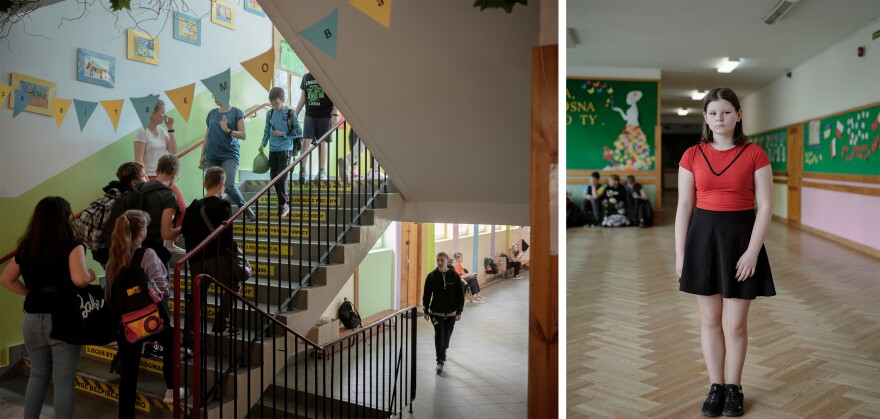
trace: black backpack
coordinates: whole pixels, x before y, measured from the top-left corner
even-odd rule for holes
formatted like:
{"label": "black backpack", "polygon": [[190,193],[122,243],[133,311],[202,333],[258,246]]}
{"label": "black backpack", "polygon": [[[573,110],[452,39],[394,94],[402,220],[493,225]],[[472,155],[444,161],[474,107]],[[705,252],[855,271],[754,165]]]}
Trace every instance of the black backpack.
{"label": "black backpack", "polygon": [[492,258],[488,257],[484,259],[484,265],[485,273],[495,274],[499,272],[497,266]]}
{"label": "black backpack", "polygon": [[358,313],[353,304],[345,297],[344,300],[340,307],[338,311],[338,316],[340,320],[347,329],[352,329],[357,328],[361,326],[361,318]]}
{"label": "black backpack", "polygon": [[[112,243],[112,235],[115,225],[117,219],[128,210],[133,209],[143,210],[146,196],[154,191],[165,190],[171,191],[169,187],[159,182],[145,182],[134,186],[131,190],[127,191],[114,201],[105,230],[104,241],[105,239],[105,247],[109,249]],[[160,260],[165,255],[160,254]],[[168,261],[163,258],[163,262]]]}
{"label": "black backpack", "polygon": [[111,306],[118,319],[124,314],[142,309],[154,303],[153,299],[150,295],[150,288],[146,274],[141,265],[146,248],[139,248],[135,252],[129,265],[125,268],[113,279],[111,289]]}

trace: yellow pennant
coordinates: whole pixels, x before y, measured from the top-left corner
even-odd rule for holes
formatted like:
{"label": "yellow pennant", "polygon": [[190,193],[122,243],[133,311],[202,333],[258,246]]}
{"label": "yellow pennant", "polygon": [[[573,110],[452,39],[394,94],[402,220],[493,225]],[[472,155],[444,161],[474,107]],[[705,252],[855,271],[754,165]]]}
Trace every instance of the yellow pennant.
{"label": "yellow pennant", "polygon": [[119,120],[121,115],[121,110],[125,99],[120,99],[118,100],[108,100],[100,101],[112,123],[115,131],[117,130]]}
{"label": "yellow pennant", "polygon": [[266,52],[246,61],[241,63],[244,68],[268,91],[271,87],[274,73],[275,59],[274,49],[270,48]]}
{"label": "yellow pennant", "polygon": [[183,118],[187,123],[191,112],[193,102],[195,83],[174,89],[165,91],[165,93],[169,98]]}
{"label": "yellow pennant", "polygon": [[50,99],[50,107],[55,117],[57,126],[59,130],[65,117],[71,105],[71,99],[65,99],[54,97]]}
{"label": "yellow pennant", "polygon": [[392,0],[349,0],[349,3],[362,12],[387,28],[390,28],[390,21],[392,4]]}
{"label": "yellow pennant", "polygon": [[11,92],[11,86],[7,84],[0,82],[0,105],[2,105]]}

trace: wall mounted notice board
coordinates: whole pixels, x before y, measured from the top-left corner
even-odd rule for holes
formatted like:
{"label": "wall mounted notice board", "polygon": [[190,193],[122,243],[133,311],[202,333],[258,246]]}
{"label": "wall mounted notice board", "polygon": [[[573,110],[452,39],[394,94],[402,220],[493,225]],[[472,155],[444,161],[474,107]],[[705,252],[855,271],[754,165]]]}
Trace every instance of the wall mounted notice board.
{"label": "wall mounted notice board", "polygon": [[659,81],[641,81],[579,79],[566,79],[566,112],[567,170],[600,170],[633,171],[654,170],[656,162],[656,128],[659,122]]}
{"label": "wall mounted notice board", "polygon": [[772,171],[777,172],[783,172],[787,171],[787,155],[788,151],[787,146],[787,128],[780,129],[753,135],[749,135],[749,141],[761,147],[767,154],[770,160]]}
{"label": "wall mounted notice board", "polygon": [[880,176],[880,103],[864,108],[825,118],[809,121],[804,124],[804,156],[803,169],[805,173],[821,173]]}

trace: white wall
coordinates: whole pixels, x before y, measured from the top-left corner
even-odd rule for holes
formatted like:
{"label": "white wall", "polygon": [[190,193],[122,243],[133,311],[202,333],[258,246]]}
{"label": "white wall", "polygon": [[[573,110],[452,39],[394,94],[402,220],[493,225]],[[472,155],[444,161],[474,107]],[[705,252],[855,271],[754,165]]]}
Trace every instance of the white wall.
{"label": "white wall", "polygon": [[603,78],[632,79],[652,79],[661,80],[661,71],[657,69],[618,68],[600,67],[591,67],[571,66],[567,68],[567,77],[580,77]]}
{"label": "white wall", "polygon": [[[871,40],[871,33],[880,29],[880,20],[877,20],[801,64],[791,70],[792,78],[782,75],[764,87],[742,99],[744,132],[762,132],[880,101],[880,39]],[[857,57],[856,48],[863,45],[866,49],[865,57]]]}
{"label": "white wall", "polygon": [[[272,44],[272,25],[268,19],[244,11],[240,2],[236,6],[236,30],[231,30],[210,22],[210,2],[188,2],[194,10],[186,14],[202,18],[201,47],[173,39],[170,14],[158,21],[140,23],[140,28],[152,34],[159,33],[159,66],[127,60],[125,29],[133,25],[127,13],[112,14],[100,4],[94,2],[81,20],[66,21],[58,28],[63,18],[80,17],[79,2],[65,1],[33,11],[30,19],[14,26],[7,38],[0,40],[0,81],[9,84],[12,71],[57,83],[57,97],[96,101],[114,99],[126,99],[117,133],[113,131],[112,124],[100,104],[81,133],[74,113],[67,114],[61,129],[57,128],[53,117],[24,112],[13,118],[7,101],[0,114],[0,197],[15,197],[80,161],[141,125],[127,98],[145,96],[152,93],[161,93],[168,109],[174,108],[164,95],[164,91],[196,82],[196,93],[205,90],[199,81],[231,67],[235,71],[242,61],[249,59],[270,48]],[[77,51],[80,47],[116,58],[116,85],[113,89],[76,80]]]}

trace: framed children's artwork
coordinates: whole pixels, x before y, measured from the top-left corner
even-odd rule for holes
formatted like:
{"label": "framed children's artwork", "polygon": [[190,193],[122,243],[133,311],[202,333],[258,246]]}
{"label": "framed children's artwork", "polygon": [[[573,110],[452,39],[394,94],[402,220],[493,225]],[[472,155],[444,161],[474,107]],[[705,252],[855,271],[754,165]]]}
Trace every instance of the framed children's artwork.
{"label": "framed children's artwork", "polygon": [[201,25],[201,20],[197,18],[189,16],[179,12],[174,12],[173,19],[173,38],[182,41],[196,45],[200,45]]}
{"label": "framed children's artwork", "polygon": [[20,89],[26,92],[29,97],[27,104],[24,110],[30,112],[51,116],[54,115],[49,106],[50,101],[56,94],[56,84],[48,81],[13,72],[11,75],[11,86],[12,90],[9,96],[9,106],[14,109],[15,101],[15,90]]}
{"label": "framed children's artwork", "polygon": [[235,10],[231,4],[221,0],[212,0],[211,18],[212,22],[230,29],[235,29]]}
{"label": "framed children's artwork", "polygon": [[127,58],[134,61],[138,61],[159,66],[158,53],[159,55],[159,43],[158,38],[155,38],[146,33],[132,29],[128,29],[127,42]]}
{"label": "framed children's artwork", "polygon": [[77,62],[77,80],[95,84],[111,88],[115,86],[115,58],[110,56],[91,51],[83,48],[79,48]]}
{"label": "framed children's artwork", "polygon": [[265,13],[259,5],[256,0],[244,0],[244,10],[251,13],[264,17],[265,17]]}

